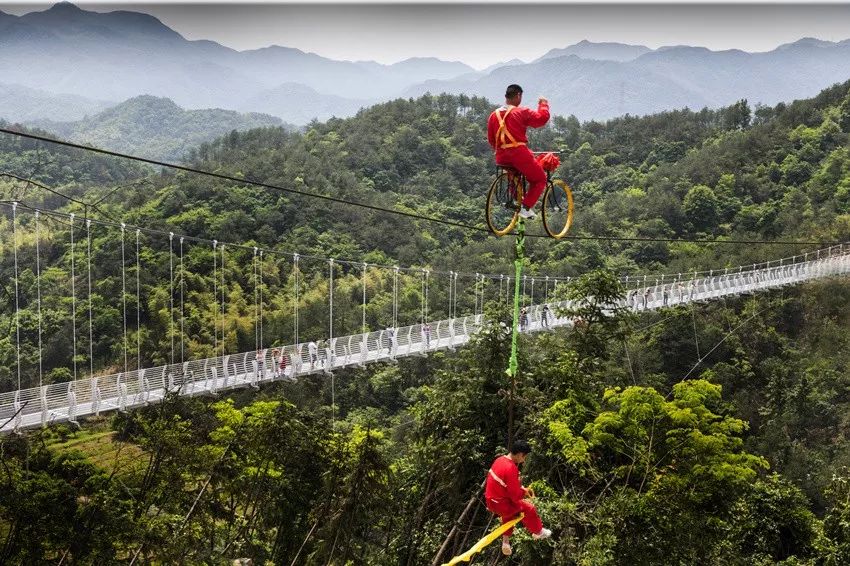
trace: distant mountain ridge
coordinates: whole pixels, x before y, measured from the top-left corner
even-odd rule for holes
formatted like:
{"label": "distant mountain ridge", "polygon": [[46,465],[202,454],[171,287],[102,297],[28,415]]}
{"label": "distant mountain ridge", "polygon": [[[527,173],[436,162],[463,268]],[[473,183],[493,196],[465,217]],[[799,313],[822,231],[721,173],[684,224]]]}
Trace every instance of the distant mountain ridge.
{"label": "distant mountain ridge", "polygon": [[[285,83],[272,89],[266,90],[241,103],[239,109],[246,112],[259,112],[276,116],[287,115],[293,124],[304,124],[314,119],[324,121],[332,117],[347,117],[352,115],[362,108],[370,106],[378,101],[365,99],[359,100],[332,95],[320,94],[311,88],[299,83]],[[293,100],[311,100],[309,111],[302,110],[297,106],[293,105]]]}
{"label": "distant mountain ridge", "polygon": [[625,44],[608,42],[594,43],[587,40],[582,40],[580,42],[562,49],[553,49],[535,61],[539,61],[545,59],[574,55],[584,59],[602,60],[623,62],[633,60],[640,56],[654,50],[642,45],[629,45]]}
{"label": "distant mountain ridge", "polygon": [[625,114],[642,115],[677,108],[722,107],[742,98],[769,105],[813,96],[824,88],[850,78],[850,40],[839,42],[813,41],[804,39],[764,53],[750,53],[739,50],[712,51],[703,47],[677,46],[648,51],[632,60],[625,62],[584,59],[574,54],[545,57],[528,64],[497,68],[487,75],[444,81],[428,81],[408,89],[404,94],[415,97],[427,92],[478,95],[497,99],[507,83],[518,82],[532,98],[542,94],[548,97],[556,113],[576,116],[580,119],[607,119]]}
{"label": "distant mountain ridge", "polygon": [[114,102],[94,100],[79,96],[60,93],[53,93],[12,84],[0,84],[0,119],[4,119],[14,122],[21,122],[37,120],[78,120],[103,110],[115,104]]}
{"label": "distant mountain ridge", "polygon": [[131,99],[85,119],[72,122],[58,122],[46,120],[32,122],[35,126],[52,132],[65,139],[135,154],[154,159],[178,160],[184,157],[185,153],[201,144],[215,139],[234,130],[247,130],[263,127],[279,127],[285,125],[279,118],[268,115],[255,113],[241,114],[234,111],[218,109],[185,110],[169,99],[143,95]]}
{"label": "distant mountain ridge", "polygon": [[[41,12],[33,12],[19,17],[5,14],[0,19],[0,76],[4,82],[20,84],[32,88],[73,94],[90,98],[122,100],[141,94],[164,96],[187,108],[241,108],[244,102],[264,91],[289,83],[299,83],[323,95],[332,95],[355,99],[384,99],[399,95],[404,88],[428,78],[446,79],[475,70],[460,62],[447,62],[434,58],[416,58],[389,65],[372,62],[337,61],[292,48],[277,46],[240,52],[211,41],[189,41],[151,15],[125,11],[99,13],[83,10],[65,1]],[[286,108],[279,117],[290,122],[292,116],[319,115],[310,99],[290,101],[291,116]]]}
{"label": "distant mountain ridge", "polygon": [[[507,83],[521,83],[531,99],[541,94],[550,97],[555,112],[584,119],[605,119],[625,114],[642,115],[677,108],[722,107],[744,97],[752,103],[769,104],[812,96],[827,86],[850,78],[850,40],[834,42],[805,38],[764,53],[750,53],[738,50],[714,51],[694,46],[670,46],[653,50],[645,46],[584,41],[553,50],[529,63],[513,60],[478,71],[460,62],[421,57],[386,65],[370,61],[338,61],[289,47],[273,46],[240,52],[208,40],[190,41],[150,15],[127,11],[94,13],[63,2],[43,11],[17,16],[0,13],[0,81],[64,97],[50,102],[39,115],[40,104],[17,104],[13,110],[28,119],[40,118],[55,119],[65,104],[69,118],[80,118],[80,110],[98,106],[91,101],[128,99],[144,94],[168,98],[187,109],[217,108],[270,113],[289,123],[304,125],[312,119],[350,116],[363,106],[403,96],[416,97],[426,92],[477,95],[499,101]],[[0,107],[0,118],[17,119],[11,112]]]}

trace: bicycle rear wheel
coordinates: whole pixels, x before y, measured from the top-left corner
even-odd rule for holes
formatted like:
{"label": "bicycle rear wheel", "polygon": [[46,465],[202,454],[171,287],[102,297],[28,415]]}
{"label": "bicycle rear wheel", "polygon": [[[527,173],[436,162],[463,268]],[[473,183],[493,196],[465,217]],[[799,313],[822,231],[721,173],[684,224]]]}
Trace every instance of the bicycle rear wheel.
{"label": "bicycle rear wheel", "polygon": [[548,183],[544,194],[542,216],[544,228],[550,237],[558,239],[563,238],[570,229],[573,218],[573,195],[568,185],[562,179],[553,179]]}
{"label": "bicycle rear wheel", "polygon": [[490,230],[497,236],[503,236],[511,232],[517,223],[520,204],[523,197],[523,188],[519,177],[505,172],[500,172],[491,185],[487,195],[486,212],[487,223]]}

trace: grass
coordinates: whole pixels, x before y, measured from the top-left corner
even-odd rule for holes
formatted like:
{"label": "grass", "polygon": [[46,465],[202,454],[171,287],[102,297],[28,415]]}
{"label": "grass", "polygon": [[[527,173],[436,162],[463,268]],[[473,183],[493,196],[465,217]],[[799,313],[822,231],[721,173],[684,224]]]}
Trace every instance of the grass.
{"label": "grass", "polygon": [[144,471],[147,461],[144,451],[136,445],[116,440],[116,432],[109,430],[85,429],[74,433],[67,439],[58,439],[54,442],[47,445],[50,449],[59,453],[74,451],[82,453],[87,461],[103,470],[108,474],[114,474],[118,476],[130,476]]}

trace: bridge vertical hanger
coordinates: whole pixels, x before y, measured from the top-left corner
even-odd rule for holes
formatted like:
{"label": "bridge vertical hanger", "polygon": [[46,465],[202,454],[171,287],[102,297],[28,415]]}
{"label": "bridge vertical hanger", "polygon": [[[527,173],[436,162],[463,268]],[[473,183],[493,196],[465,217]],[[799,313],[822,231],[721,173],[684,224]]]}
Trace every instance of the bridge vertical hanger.
{"label": "bridge vertical hanger", "polygon": [[75,261],[75,253],[74,222],[75,216],[72,212],[69,216],[70,226],[70,267],[71,269],[70,278],[72,297],[72,370],[73,380],[76,381],[78,376],[76,355],[77,351],[77,341],[76,336],[77,332],[76,307],[76,285],[75,280],[76,276]]}
{"label": "bridge vertical hanger", "polygon": [[16,209],[19,202],[12,202],[13,217],[12,228],[13,244],[14,266],[15,313],[16,343],[17,386],[19,392],[21,389],[21,356],[20,333],[20,312],[19,289],[19,276],[18,259],[17,222]]}
{"label": "bridge vertical hanger", "polygon": [[[328,259],[329,269],[329,343],[333,343],[333,283],[334,259]],[[329,350],[326,353],[325,367],[324,371],[330,374],[331,380],[332,406],[332,431],[335,431],[335,378],[331,366],[332,362]]]}
{"label": "bridge vertical hanger", "polygon": [[364,335],[366,332],[366,296],[367,276],[367,272],[368,264],[364,262],[362,265],[362,318],[361,331]]}
{"label": "bridge vertical hanger", "polygon": [[477,315],[478,314],[482,313],[484,308],[486,284],[486,279],[485,275],[480,273],[476,273],[476,279],[477,283],[476,288],[476,310],[478,311]]}
{"label": "bridge vertical hanger", "polygon": [[523,274],[522,279],[522,280],[521,303],[523,307],[526,305],[526,300],[527,296],[526,294],[527,280],[527,276]]}
{"label": "bridge vertical hanger", "polygon": [[454,273],[454,285],[455,289],[454,294],[454,299],[455,297],[454,303],[452,306],[452,318],[457,318],[457,279],[458,273],[456,270]]}
{"label": "bridge vertical hanger", "polygon": [[259,282],[259,333],[260,349],[264,349],[264,327],[263,296],[263,269],[264,251],[260,249],[259,254],[258,268]]}
{"label": "bridge vertical hanger", "polygon": [[36,210],[35,215],[36,239],[36,264],[37,302],[38,338],[38,367],[40,399],[42,412],[41,419],[42,426],[46,426],[47,422],[47,404],[43,382],[43,362],[42,339],[42,324],[41,291],[40,248],[40,213]]}
{"label": "bridge vertical hanger", "polygon": [[87,283],[88,315],[89,337],[89,359],[90,371],[89,376],[93,378],[94,374],[93,367],[93,312],[92,289],[91,266],[91,233],[90,229],[91,225],[91,219],[86,218],[87,244]]}
{"label": "bridge vertical hanger", "polygon": [[479,300],[480,286],[483,288],[483,285],[480,285],[480,278],[480,274],[476,272],[475,274],[474,293],[474,306],[473,313],[476,317],[479,313],[479,306],[478,308]]}
{"label": "bridge vertical hanger", "polygon": [[426,297],[425,288],[425,271],[426,270],[422,269],[421,274],[421,281],[420,304],[420,311],[421,309],[420,318],[420,325],[424,327],[426,322],[425,317],[425,295]]}
{"label": "bridge vertical hanger", "polygon": [[121,263],[122,285],[122,298],[123,320],[123,337],[124,373],[128,372],[128,351],[127,328],[126,284],[125,245],[125,238],[126,224],[121,222]]}
{"label": "bridge vertical hanger", "polygon": [[253,249],[253,256],[252,260],[253,276],[254,298],[255,324],[255,350],[260,350],[259,329],[259,309],[258,294],[259,286],[258,282],[257,261],[258,249],[255,245]]}
{"label": "bridge vertical hanger", "polygon": [[181,366],[185,361],[185,317],[184,304],[185,282],[184,259],[184,252],[183,248],[184,238],[182,235],[179,240],[179,256],[180,278],[180,358]]}
{"label": "bridge vertical hanger", "polygon": [[[424,290],[425,288],[424,301],[424,317],[426,324],[429,319],[429,286],[430,270],[426,269],[425,272],[425,283]],[[437,336],[438,341],[440,336]]]}
{"label": "bridge vertical hanger", "polygon": [[394,266],[393,273],[393,303],[392,324],[393,328],[398,328],[398,288],[399,266]]}
{"label": "bridge vertical hanger", "polygon": [[43,375],[42,335],[42,319],[41,296],[41,283],[40,254],[40,213],[36,210],[35,215],[36,239],[36,265],[37,301],[38,340],[39,379],[39,387],[42,387]]}
{"label": "bridge vertical hanger", "polygon": [[221,261],[221,340],[221,353],[216,355],[224,356],[226,352],[225,322],[226,306],[225,266],[225,244],[220,245]]}
{"label": "bridge vertical hanger", "polygon": [[214,308],[214,353],[218,351],[218,272],[218,257],[217,248],[218,244],[217,240],[213,240],[213,249],[214,271],[213,279],[214,285],[214,294],[213,294],[215,303]]}
{"label": "bridge vertical hanger", "polygon": [[136,229],[136,294],[136,304],[137,348],[137,371],[142,371],[141,360],[141,343],[140,320],[140,230]]}
{"label": "bridge vertical hanger", "polygon": [[299,254],[295,253],[293,256],[293,285],[294,289],[293,298],[293,331],[294,339],[293,343],[297,349],[299,342]]}
{"label": "bridge vertical hanger", "polygon": [[329,345],[333,343],[334,338],[333,315],[333,295],[334,273],[334,260],[330,258],[328,262],[329,264],[329,337],[326,349],[325,372],[328,373],[330,371],[332,364]]}
{"label": "bridge vertical hanger", "polygon": [[170,328],[171,360],[172,366],[175,362],[174,328],[174,281],[173,258],[174,254],[173,249],[173,243],[174,233],[169,231],[169,266],[170,288],[170,307],[169,311],[170,315]]}
{"label": "bridge vertical hanger", "polygon": [[453,318],[452,312],[453,298],[453,279],[454,271],[449,271],[448,276],[448,295],[447,316],[448,320]]}
{"label": "bridge vertical hanger", "polygon": [[16,347],[16,357],[17,389],[15,396],[13,406],[16,415],[14,420],[13,429],[16,433],[18,431],[22,420],[20,400],[21,382],[21,354],[20,329],[19,279],[18,256],[18,247],[16,227],[17,223],[16,210],[18,203],[12,202],[13,220],[12,224],[13,230],[14,271],[15,309]]}
{"label": "bridge vertical hanger", "polygon": [[476,273],[475,298],[475,305],[474,314],[477,316],[483,312],[483,295],[485,286],[484,285],[484,278],[478,273]]}

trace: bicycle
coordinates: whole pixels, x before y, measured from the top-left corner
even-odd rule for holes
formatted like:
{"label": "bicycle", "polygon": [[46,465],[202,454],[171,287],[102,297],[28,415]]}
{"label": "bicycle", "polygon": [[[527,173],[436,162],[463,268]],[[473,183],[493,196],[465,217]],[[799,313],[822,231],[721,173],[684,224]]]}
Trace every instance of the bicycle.
{"label": "bicycle", "polygon": [[[511,232],[517,224],[522,200],[527,186],[525,177],[512,167],[497,165],[496,176],[488,192],[485,211],[488,227],[495,235],[501,237]],[[542,198],[542,218],[545,231],[551,238],[560,239],[567,234],[572,224],[574,203],[571,189],[562,179],[554,178],[551,171],[547,171],[547,183]],[[547,152],[533,152],[538,154]]]}

